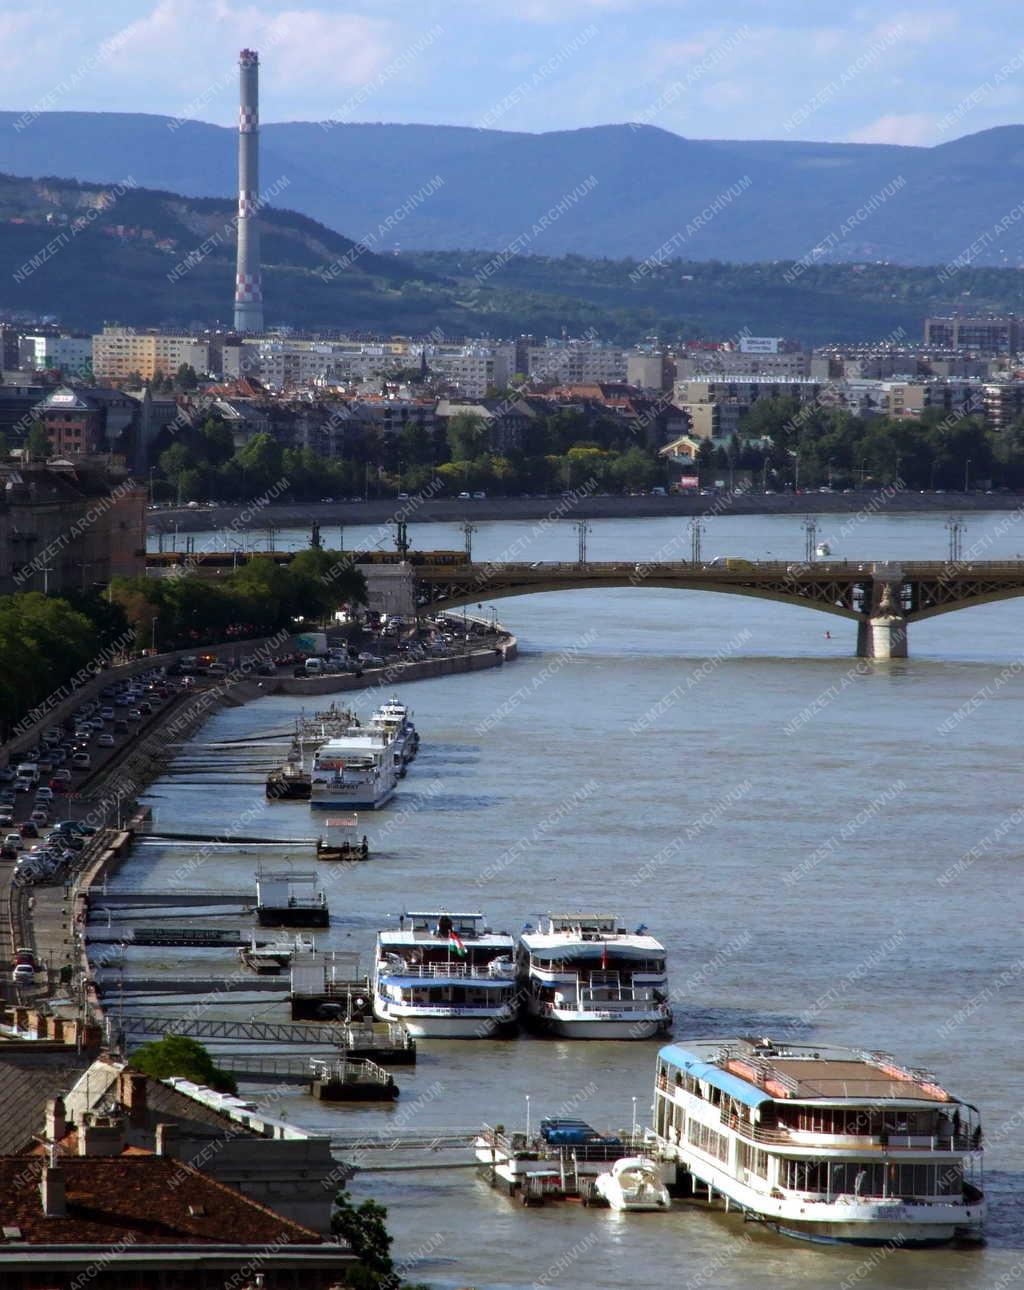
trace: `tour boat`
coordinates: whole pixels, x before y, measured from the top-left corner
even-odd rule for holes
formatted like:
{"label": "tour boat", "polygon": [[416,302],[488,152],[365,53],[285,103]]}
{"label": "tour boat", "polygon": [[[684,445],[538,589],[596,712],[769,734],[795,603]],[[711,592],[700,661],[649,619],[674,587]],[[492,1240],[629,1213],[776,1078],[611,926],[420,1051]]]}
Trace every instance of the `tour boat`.
{"label": "tour boat", "polygon": [[375,1015],[382,1020],[403,1023],[415,1038],[484,1038],[516,1031],[517,1001],[513,936],[491,931],[481,913],[450,913],[442,911],[401,914],[399,929],[378,933],[373,978],[373,1003]]}
{"label": "tour boat", "polygon": [[518,968],[527,1024],[551,1034],[567,1038],[646,1039],[670,1029],[673,1016],[669,1005],[664,946],[641,927],[631,934],[618,926],[616,916],[602,914],[550,914],[541,920],[539,930],[527,930],[520,937]]}
{"label": "tour boat", "polygon": [[817,1242],[869,1245],[930,1246],[979,1238],[985,1212],[980,1115],[975,1107],[951,1095],[927,1072],[902,1067],[888,1054],[811,1043],[775,1044],[768,1039],[692,1040],[664,1047],[659,1053],[656,1078],[654,1140],[665,1159],[674,1159],[693,1189],[704,1187],[708,1200],[721,1195],[727,1209],[735,1208],[787,1235]]}
{"label": "tour boat", "polygon": [[347,807],[353,809],[376,809],[386,804],[394,794],[397,783],[393,741],[384,729],[372,727],[351,727],[343,734],[329,740],[320,746],[314,754],[311,775],[310,804],[312,808]]}
{"label": "tour boat", "polygon": [[400,776],[404,776],[409,763],[415,758],[419,743],[419,736],[411,720],[411,711],[394,696],[373,713],[370,724],[375,727],[381,727],[386,730],[393,740],[395,747],[396,768]]}
{"label": "tour boat", "polygon": [[671,1208],[671,1198],[662,1178],[662,1167],[643,1155],[619,1158],[609,1171],[599,1175],[594,1184],[594,1192],[606,1201],[613,1210],[627,1212],[666,1210]]}

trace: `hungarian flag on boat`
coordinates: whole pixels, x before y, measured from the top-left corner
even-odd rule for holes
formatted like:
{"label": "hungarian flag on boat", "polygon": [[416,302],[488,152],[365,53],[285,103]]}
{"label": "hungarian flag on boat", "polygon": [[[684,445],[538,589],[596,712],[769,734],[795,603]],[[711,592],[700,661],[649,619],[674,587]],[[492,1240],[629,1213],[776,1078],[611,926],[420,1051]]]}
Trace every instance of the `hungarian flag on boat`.
{"label": "hungarian flag on boat", "polygon": [[456,933],[453,931],[449,933],[449,949],[459,956],[466,956],[467,952],[463,942]]}

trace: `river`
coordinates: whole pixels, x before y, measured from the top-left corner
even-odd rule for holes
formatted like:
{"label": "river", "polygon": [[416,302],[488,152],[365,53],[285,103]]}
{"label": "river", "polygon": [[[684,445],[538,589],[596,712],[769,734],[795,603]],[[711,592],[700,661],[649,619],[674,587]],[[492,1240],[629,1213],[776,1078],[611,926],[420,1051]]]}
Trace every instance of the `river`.
{"label": "river", "polygon": [[[333,918],[329,944],[369,954],[375,931],[408,907],[478,907],[512,933],[551,907],[609,909],[633,926],[643,921],[668,945],[678,1036],[788,1033],[893,1052],[981,1107],[987,1135],[988,1242],[984,1249],[892,1252],[808,1246],[691,1203],[668,1214],[622,1216],[576,1206],[516,1207],[465,1170],[361,1173],[352,1191],[383,1201],[407,1277],[441,1287],[585,1286],[816,1287],[994,1287],[1024,1274],[1024,1085],[1019,1068],[1024,968],[1019,931],[1022,691],[1024,602],[985,606],[911,625],[908,661],[857,665],[852,622],[747,597],[638,588],[539,595],[497,602],[501,619],[520,637],[521,660],[505,668],[406,687],[424,744],[396,802],[378,816],[363,815],[374,856],[329,884]],[[291,1121],[341,1133],[524,1121],[528,1094],[533,1116],[570,1111],[610,1130],[649,1120],[656,1044],[561,1043],[522,1037],[508,1042],[422,1042],[418,1066],[396,1072],[403,1095],[393,1108],[324,1107],[297,1093],[282,1100]],[[305,804],[264,805],[261,773],[227,760],[221,777],[189,775],[185,759],[145,795],[160,824],[222,831],[244,816],[250,832],[299,837],[309,829]],[[943,558],[948,546],[941,518],[884,515],[829,517],[818,532],[837,558]],[[726,516],[706,522],[703,554],[800,559],[804,541],[799,518]],[[592,559],[678,557],[690,551],[685,521],[611,520],[592,523],[588,551]],[[570,524],[480,523],[474,558],[572,559],[577,541]],[[185,757],[204,757],[200,745],[286,727],[303,705],[282,695],[215,715]],[[971,516],[964,546],[968,556],[1016,556],[1024,547],[1020,516]],[[166,886],[192,851],[149,843],[130,861],[124,878]],[[255,854],[213,854],[186,882],[248,886]],[[130,951],[129,969],[227,969],[223,955]],[[413,545],[462,546],[454,525],[412,529]],[[380,698],[370,690],[350,696],[362,712]],[[346,528],[347,545],[384,534]],[[305,533],[278,534],[278,545],[305,545]],[[244,1013],[270,1016],[268,1001],[256,998]]]}

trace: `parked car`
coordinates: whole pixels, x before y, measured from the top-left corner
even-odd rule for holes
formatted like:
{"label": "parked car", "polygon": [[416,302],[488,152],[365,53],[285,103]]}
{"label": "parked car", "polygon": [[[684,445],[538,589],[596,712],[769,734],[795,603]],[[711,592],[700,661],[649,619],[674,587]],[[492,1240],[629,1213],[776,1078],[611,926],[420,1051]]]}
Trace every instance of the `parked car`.
{"label": "parked car", "polygon": [[9,832],[4,838],[4,845],[11,847],[19,851],[23,849],[23,841],[19,832]]}
{"label": "parked car", "polygon": [[37,807],[32,812],[29,818],[34,823],[38,825],[47,825],[49,822],[49,814],[47,810],[42,807]]}
{"label": "parked car", "polygon": [[35,970],[30,964],[21,964],[14,968],[13,977],[15,982],[21,984],[30,984],[34,983],[35,977]]}
{"label": "parked car", "polygon": [[114,710],[112,706],[104,706],[101,710],[100,714],[105,723],[114,720]]}
{"label": "parked car", "polygon": [[20,824],[20,833],[23,838],[39,838],[38,826],[30,820]]}
{"label": "parked car", "polygon": [[62,768],[55,772],[54,779],[65,784],[71,780],[72,776],[70,769]]}
{"label": "parked car", "polygon": [[108,732],[105,732],[99,736],[97,742],[99,747],[104,747],[108,748],[113,747],[117,744],[113,734]]}
{"label": "parked car", "polygon": [[92,764],[90,755],[84,751],[80,751],[73,754],[72,761],[73,766],[77,769],[90,769]]}
{"label": "parked car", "polygon": [[11,827],[15,824],[14,816],[7,812],[0,812],[0,827]]}
{"label": "parked car", "polygon": [[38,803],[45,803],[51,801],[53,797],[53,790],[46,786],[42,786],[36,789],[35,800]]}

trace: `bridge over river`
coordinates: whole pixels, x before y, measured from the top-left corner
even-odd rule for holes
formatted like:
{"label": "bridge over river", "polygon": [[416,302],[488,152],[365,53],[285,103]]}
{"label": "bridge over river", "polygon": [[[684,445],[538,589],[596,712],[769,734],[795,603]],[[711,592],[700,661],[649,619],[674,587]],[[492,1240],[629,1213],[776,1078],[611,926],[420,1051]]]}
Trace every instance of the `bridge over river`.
{"label": "bridge over river", "polygon": [[[422,612],[433,612],[514,596],[597,587],[652,587],[742,595],[801,606],[853,620],[857,624],[856,655],[878,659],[907,657],[908,624],[943,613],[1024,595],[1024,561],[988,561],[951,559],[946,561],[860,562],[819,559],[791,562],[731,559],[655,562],[577,560],[562,562],[474,562],[458,551],[348,552],[342,557],[361,567],[386,563],[405,566],[412,580],[415,601]],[[146,561],[152,571],[166,571],[177,561],[187,560],[197,571],[209,573],[262,556],[287,564],[294,552],[250,552],[243,553],[150,553]]]}
{"label": "bridge over river", "polygon": [[512,596],[595,587],[654,587],[742,595],[796,605],[853,620],[857,625],[857,656],[875,658],[906,657],[909,623],[976,605],[1024,595],[1024,561],[997,562],[977,561],[853,562],[818,559],[803,563],[727,559],[708,562],[607,562],[463,563],[461,567],[414,566],[413,571],[421,607],[433,611]]}

